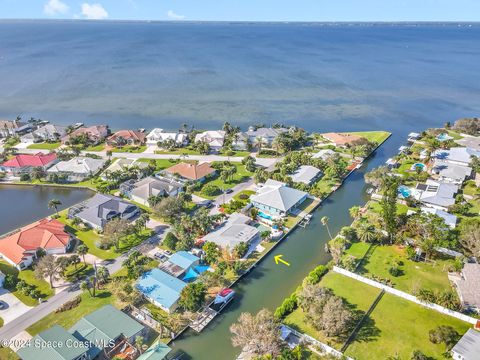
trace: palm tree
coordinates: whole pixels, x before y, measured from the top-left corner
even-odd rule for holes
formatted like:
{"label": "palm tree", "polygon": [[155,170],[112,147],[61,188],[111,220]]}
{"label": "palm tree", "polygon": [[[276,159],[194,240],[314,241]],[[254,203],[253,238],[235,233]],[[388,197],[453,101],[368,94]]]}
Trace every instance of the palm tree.
{"label": "palm tree", "polygon": [[259,137],[256,137],[254,141],[254,145],[257,147],[258,151],[259,152],[260,152],[264,144],[263,138],[258,136]]}
{"label": "palm tree", "polygon": [[89,283],[86,281],[82,281],[82,283],[80,285],[80,289],[83,291],[88,290],[88,291],[90,295],[91,296],[92,296],[92,292],[91,294]]}
{"label": "palm tree", "polygon": [[53,199],[49,201],[48,206],[49,209],[55,209],[56,214],[58,217],[58,206],[61,206],[62,204],[63,203],[59,200],[57,199]]}
{"label": "palm tree", "polygon": [[357,234],[360,240],[364,242],[371,242],[375,239],[376,233],[375,228],[373,225],[364,223],[357,230]]}
{"label": "palm tree", "polygon": [[352,218],[355,219],[359,216],[360,212],[360,207],[358,206],[354,206],[349,209],[349,213]]}
{"label": "palm tree", "polygon": [[107,149],[106,154],[108,158],[108,160],[111,160],[112,152],[112,150],[108,150]]}
{"label": "palm tree", "polygon": [[81,256],[82,256],[84,264],[86,265],[85,255],[88,253],[88,247],[84,244],[79,244],[81,245],[77,246],[77,254]]}
{"label": "palm tree", "polygon": [[328,233],[331,240],[333,240],[333,238],[330,231],[328,224],[329,222],[329,218],[326,216],[325,216],[321,218],[321,221],[322,225],[326,227]]}

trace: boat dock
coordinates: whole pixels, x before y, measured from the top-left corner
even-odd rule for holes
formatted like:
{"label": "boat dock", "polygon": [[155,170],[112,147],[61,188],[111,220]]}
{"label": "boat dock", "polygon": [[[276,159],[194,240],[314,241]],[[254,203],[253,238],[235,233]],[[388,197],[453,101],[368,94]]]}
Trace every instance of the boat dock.
{"label": "boat dock", "polygon": [[[224,302],[220,304],[215,305],[213,301],[200,312],[195,320],[190,323],[190,328],[198,333],[200,333],[228,304],[233,300],[233,295]],[[215,310],[212,306],[217,308]]]}

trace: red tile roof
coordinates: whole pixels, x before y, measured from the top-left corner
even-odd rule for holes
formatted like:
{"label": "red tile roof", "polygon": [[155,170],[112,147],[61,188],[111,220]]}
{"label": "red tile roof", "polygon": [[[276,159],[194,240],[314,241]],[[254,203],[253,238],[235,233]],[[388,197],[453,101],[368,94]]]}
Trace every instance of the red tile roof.
{"label": "red tile roof", "polygon": [[57,157],[55,153],[43,154],[44,153],[40,153],[33,155],[27,154],[23,154],[17,155],[13,158],[3,163],[2,166],[7,167],[19,168],[24,167],[43,167],[56,160]]}
{"label": "red tile roof", "polygon": [[167,172],[173,174],[177,174],[187,179],[193,180],[197,180],[215,172],[215,169],[211,167],[209,163],[203,163],[199,165],[198,164],[184,163],[179,163],[165,170]]}
{"label": "red tile roof", "polygon": [[134,140],[142,143],[145,141],[146,137],[145,133],[139,131],[129,130],[121,130],[112,135],[107,139],[110,141],[116,141],[117,138],[120,137],[127,140],[130,139],[134,139]]}
{"label": "red tile roof", "polygon": [[67,246],[71,235],[65,231],[65,225],[57,220],[53,219],[42,219],[32,224],[25,226],[18,231],[0,240],[0,253],[16,264],[21,262],[26,251],[34,251],[40,248],[47,250],[50,249],[55,249]]}

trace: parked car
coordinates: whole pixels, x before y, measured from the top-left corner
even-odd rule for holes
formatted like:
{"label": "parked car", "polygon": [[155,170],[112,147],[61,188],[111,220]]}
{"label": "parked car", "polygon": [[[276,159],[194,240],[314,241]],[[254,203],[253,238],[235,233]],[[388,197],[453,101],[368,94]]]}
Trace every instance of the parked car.
{"label": "parked car", "polygon": [[6,302],[2,300],[0,300],[0,310],[3,310],[7,308],[8,306]]}
{"label": "parked car", "polygon": [[158,252],[154,254],[154,257],[158,260],[163,262],[167,260],[167,256],[159,252]]}
{"label": "parked car", "polygon": [[229,188],[224,191],[226,192],[224,193],[229,194],[233,192],[233,189]]}

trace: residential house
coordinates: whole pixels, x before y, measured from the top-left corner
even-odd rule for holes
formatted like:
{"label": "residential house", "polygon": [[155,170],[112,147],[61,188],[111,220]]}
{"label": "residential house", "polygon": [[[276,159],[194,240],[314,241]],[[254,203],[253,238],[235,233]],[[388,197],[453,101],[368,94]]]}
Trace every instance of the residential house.
{"label": "residential house", "polygon": [[465,147],[453,147],[449,149],[440,149],[435,151],[432,155],[432,157],[437,159],[451,164],[466,166],[470,165],[473,156],[480,157],[480,151]]}
{"label": "residential house", "polygon": [[313,166],[307,165],[301,165],[294,173],[290,175],[291,178],[293,182],[298,183],[303,183],[307,185],[310,185],[315,182],[323,175],[321,171],[317,168]]}
{"label": "residential house", "polygon": [[57,162],[57,155],[54,153],[45,154],[40,152],[34,155],[26,154],[21,154],[17,155],[1,164],[0,169],[1,170],[11,176],[19,176],[26,173],[28,174],[32,172],[32,170],[36,168],[41,168],[44,172],[51,166]]}
{"label": "residential house", "polygon": [[105,180],[108,178],[108,174],[111,174],[117,172],[124,172],[134,167],[141,169],[145,169],[150,165],[146,162],[140,161],[137,159],[121,158],[114,160],[112,164],[107,168],[105,170],[102,174],[102,179]]}
{"label": "residential house", "polygon": [[449,273],[449,278],[453,281],[463,307],[468,310],[474,311],[480,314],[480,264],[474,263],[465,263],[463,268],[459,276],[455,276]]}
{"label": "residential house", "polygon": [[324,133],[320,135],[327,140],[332,143],[337,147],[345,147],[354,145],[359,142],[362,138],[362,137],[354,134],[344,133]]}
{"label": "residential house", "polygon": [[36,256],[37,251],[41,249],[50,254],[59,254],[67,252],[72,246],[74,238],[71,234],[66,231],[65,225],[57,220],[45,218],[24,227],[8,235],[0,240],[0,254],[2,258],[12,265],[21,270],[26,268],[31,265]]}
{"label": "residential house", "polygon": [[88,353],[92,359],[98,356],[103,351],[109,358],[113,358],[115,355],[121,357],[130,353],[133,355],[139,355],[135,347],[135,340],[137,336],[145,337],[147,330],[144,326],[123,312],[110,305],[106,305],[101,308],[85,316],[70,328],[68,332],[78,339],[90,345]]}
{"label": "residential house", "polygon": [[449,207],[455,204],[455,195],[459,189],[457,185],[443,182],[439,182],[429,179],[423,184],[417,184],[417,185],[412,196],[421,202],[426,206],[436,209],[447,211]]}
{"label": "residential house", "polygon": [[460,185],[467,179],[471,178],[473,171],[471,167],[460,165],[443,160],[435,159],[432,169],[432,174],[438,175],[438,180],[449,183]]}
{"label": "residential house", "polygon": [[209,163],[205,162],[199,164],[197,163],[188,163],[182,162],[164,170],[163,174],[171,176],[177,176],[182,179],[188,181],[188,180],[201,182],[205,181],[207,177],[215,175],[216,171],[215,169],[211,167]]}
{"label": "residential house", "polygon": [[107,160],[79,156],[66,161],[62,161],[49,168],[47,171],[48,174],[55,174],[61,177],[65,177],[65,181],[72,182],[78,182],[83,181],[88,178],[94,176],[102,170]]}
{"label": "residential house", "polygon": [[106,140],[107,145],[112,147],[135,146],[140,146],[145,144],[146,138],[145,133],[139,131],[129,130],[121,130],[108,137]]}
{"label": "residential house", "polygon": [[203,239],[206,242],[212,242],[216,244],[222,249],[226,249],[232,253],[237,245],[244,243],[249,245],[257,242],[260,238],[260,233],[256,227],[249,225],[251,219],[245,215],[239,214],[232,214],[232,216],[218,228],[204,236]]}
{"label": "residential house", "polygon": [[262,144],[262,147],[266,146],[267,147],[271,147],[273,143],[280,133],[288,132],[289,130],[285,128],[267,128],[263,127],[261,128],[249,127],[248,131],[245,133],[248,137],[248,141],[252,144],[256,144],[260,140]]}
{"label": "residential house", "polygon": [[[54,325],[54,326],[35,335],[30,341],[25,343],[25,346],[21,348],[17,351],[17,355],[23,360],[89,360],[93,358],[88,354],[89,349],[89,345],[78,339],[59,325]],[[50,346],[45,346],[48,344],[53,344]],[[54,343],[58,346],[53,346]]]}
{"label": "residential house", "polygon": [[69,209],[68,217],[71,219],[78,218],[93,228],[99,230],[103,230],[107,222],[113,219],[118,218],[129,220],[138,215],[140,211],[137,206],[120,198],[111,195],[101,194],[97,193],[92,197],[84,202]]}
{"label": "residential house", "polygon": [[16,136],[16,135],[28,132],[31,128],[30,124],[25,123],[19,120],[12,120],[14,121],[6,120],[0,120],[0,138],[3,138],[11,136]]}
{"label": "residential house", "polygon": [[253,206],[260,210],[259,216],[267,218],[274,217],[285,216],[301,204],[307,198],[308,194],[302,191],[288,187],[285,183],[269,179],[264,185],[257,190],[256,194],[251,196],[250,199]]}
{"label": "residential house", "polygon": [[328,159],[336,154],[336,152],[330,149],[322,149],[320,150],[311,157],[314,159],[320,159],[324,161],[328,160]]}
{"label": "residential house", "polygon": [[237,151],[240,150],[240,151],[247,150],[249,145],[249,138],[247,134],[242,132],[238,132],[232,135],[232,148]]}
{"label": "residential house", "polygon": [[82,127],[78,128],[69,134],[63,137],[61,140],[63,144],[69,144],[70,139],[84,135],[86,135],[92,144],[99,144],[105,140],[109,133],[109,129],[107,125],[95,125],[88,127]]}
{"label": "residential house", "polygon": [[163,142],[169,140],[173,140],[177,146],[181,147],[188,144],[188,134],[184,133],[174,132],[166,132],[162,129],[158,128],[154,128],[146,137],[146,141],[147,145],[157,145],[158,142]]}
{"label": "residential house", "polygon": [[427,214],[431,214],[436,215],[443,219],[446,225],[450,227],[451,229],[455,229],[457,220],[457,217],[454,215],[442,210],[426,207],[421,207],[421,211]]}
{"label": "residential house", "polygon": [[122,195],[136,202],[146,206],[150,206],[149,201],[150,197],[155,197],[176,196],[183,190],[184,184],[175,180],[174,178],[156,177],[148,177],[138,181],[134,180],[130,180],[120,185],[120,191]]}
{"label": "residential house", "polygon": [[212,131],[207,131],[197,134],[195,138],[195,142],[197,142],[201,141],[206,142],[209,146],[211,150],[218,151],[223,147],[224,142],[226,134],[226,132],[222,130],[216,130]]}
{"label": "residential house", "polygon": [[467,331],[452,349],[451,353],[453,360],[478,360],[480,356],[480,332],[471,328],[467,330]]}
{"label": "residential house", "polygon": [[157,268],[154,269],[143,274],[137,282],[136,287],[145,297],[149,301],[162,309],[168,313],[174,312],[177,308],[181,292],[187,284],[176,277]]}
{"label": "residential house", "polygon": [[161,360],[167,357],[167,356],[171,350],[171,348],[167,345],[159,341],[155,341],[146,351],[137,358],[137,360]]}
{"label": "residential house", "polygon": [[412,132],[408,134],[408,142],[414,142],[420,139],[421,138],[421,134],[414,132]]}
{"label": "residential house", "polygon": [[62,137],[66,136],[67,128],[66,126],[62,126],[50,124],[46,124],[31,132],[26,134],[21,137],[21,141],[25,143],[34,142],[34,143],[41,142],[54,142],[59,141]]}
{"label": "residential house", "polygon": [[200,258],[186,251],[179,251],[172,255],[169,259],[160,266],[160,269],[168,273],[173,276],[177,277],[181,277],[187,273],[191,270],[195,270],[196,267],[200,265]]}
{"label": "residential house", "polygon": [[472,149],[476,151],[480,151],[480,137],[470,136],[466,136],[454,142],[464,147]]}

